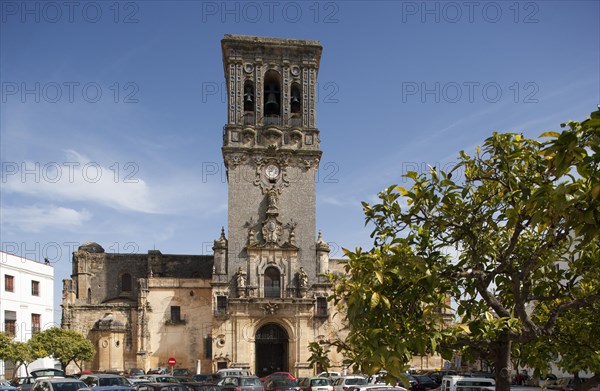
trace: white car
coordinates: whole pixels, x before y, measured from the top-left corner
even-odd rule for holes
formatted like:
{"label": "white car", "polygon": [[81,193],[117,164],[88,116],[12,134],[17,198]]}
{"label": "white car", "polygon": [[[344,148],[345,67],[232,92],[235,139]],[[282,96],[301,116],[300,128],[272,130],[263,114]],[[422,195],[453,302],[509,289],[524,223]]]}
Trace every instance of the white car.
{"label": "white car", "polygon": [[351,387],[356,386],[367,385],[367,380],[365,377],[357,375],[350,375],[342,377],[336,379],[333,384],[334,391],[349,391]]}
{"label": "white car", "polygon": [[317,375],[319,377],[323,377],[335,379],[336,379],[342,376],[340,372],[322,372]]}
{"label": "white car", "polygon": [[384,384],[369,384],[365,385],[357,386],[352,386],[347,390],[350,391],[408,391],[406,388],[398,386],[392,386]]}

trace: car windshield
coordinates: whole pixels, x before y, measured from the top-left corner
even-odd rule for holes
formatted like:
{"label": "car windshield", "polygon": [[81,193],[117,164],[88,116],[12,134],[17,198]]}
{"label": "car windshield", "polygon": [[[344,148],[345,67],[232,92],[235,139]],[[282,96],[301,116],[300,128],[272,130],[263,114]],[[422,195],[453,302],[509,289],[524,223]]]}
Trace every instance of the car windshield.
{"label": "car windshield", "polygon": [[238,384],[238,379],[233,377],[227,377],[222,380],[221,385],[226,386],[237,386]]}
{"label": "car windshield", "polygon": [[113,378],[99,378],[99,385],[102,386],[130,386],[130,384],[125,378],[121,377],[117,377]]}
{"label": "car windshield", "polygon": [[281,387],[285,386],[292,387],[297,387],[298,385],[299,384],[295,381],[288,379],[275,379],[277,380],[273,380],[273,385],[276,387]]}
{"label": "car windshield", "polygon": [[258,378],[242,378],[242,386],[262,386],[262,384]]}
{"label": "car windshield", "polygon": [[60,383],[56,382],[58,383],[52,383],[52,389],[55,391],[75,391],[88,386],[85,383],[81,382],[68,382]]}
{"label": "car windshield", "polygon": [[65,376],[65,372],[61,370],[57,369],[49,368],[51,369],[43,369],[32,371],[30,373],[33,378],[44,377],[48,377]]}
{"label": "car windshield", "polygon": [[363,378],[348,378],[350,379],[346,379],[346,384],[349,385],[362,385],[367,384],[367,380]]}
{"label": "car windshield", "polygon": [[331,382],[327,379],[312,379],[311,381],[311,385],[314,386],[327,386],[331,384]]}

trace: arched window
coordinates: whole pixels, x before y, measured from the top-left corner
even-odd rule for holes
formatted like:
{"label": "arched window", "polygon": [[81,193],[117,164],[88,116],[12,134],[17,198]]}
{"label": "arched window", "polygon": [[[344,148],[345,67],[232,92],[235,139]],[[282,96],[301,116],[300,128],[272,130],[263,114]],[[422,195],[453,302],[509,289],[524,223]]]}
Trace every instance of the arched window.
{"label": "arched window", "polygon": [[244,83],[244,111],[247,112],[254,112],[255,105],[255,101],[254,84],[252,81],[248,80]]}
{"label": "arched window", "polygon": [[301,101],[302,99],[301,94],[301,90],[299,84],[295,83],[293,83],[291,87],[290,108],[291,113],[294,114],[300,114],[301,112]]}
{"label": "arched window", "polygon": [[281,88],[280,77],[278,73],[274,70],[270,70],[266,72],[264,80],[264,113],[265,117],[278,117],[282,114],[280,113],[281,107],[281,102],[280,98],[281,94]]}
{"label": "arched window", "polygon": [[121,277],[121,290],[124,292],[131,292],[132,290],[132,278],[130,274],[128,273],[124,273]]}
{"label": "arched window", "polygon": [[281,297],[280,290],[280,273],[278,269],[274,267],[269,267],[265,270],[264,277],[264,297],[273,297],[271,298]]}

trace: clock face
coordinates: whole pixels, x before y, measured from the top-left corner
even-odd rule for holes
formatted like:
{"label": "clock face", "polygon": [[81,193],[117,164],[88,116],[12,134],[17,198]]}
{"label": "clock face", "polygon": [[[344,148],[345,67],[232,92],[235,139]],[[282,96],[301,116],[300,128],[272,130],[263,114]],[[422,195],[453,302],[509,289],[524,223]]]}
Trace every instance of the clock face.
{"label": "clock face", "polygon": [[271,164],[267,166],[265,170],[265,173],[268,179],[272,180],[276,178],[279,174],[279,168],[275,165]]}

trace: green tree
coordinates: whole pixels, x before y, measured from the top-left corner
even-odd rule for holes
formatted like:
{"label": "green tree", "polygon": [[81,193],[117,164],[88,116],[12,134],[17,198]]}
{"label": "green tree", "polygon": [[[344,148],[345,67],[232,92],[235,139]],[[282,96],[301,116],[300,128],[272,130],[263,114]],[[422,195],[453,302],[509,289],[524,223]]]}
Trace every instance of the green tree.
{"label": "green tree", "polygon": [[95,349],[92,343],[74,330],[69,330],[58,328],[51,328],[34,335],[29,342],[33,351],[44,356],[51,356],[59,361],[63,370],[65,370],[69,363],[73,362],[81,369],[80,362],[91,360],[95,354]]}
{"label": "green tree", "polygon": [[14,342],[14,337],[11,336],[5,332],[0,332],[0,360],[10,360],[9,355],[10,355],[11,347]]}
{"label": "green tree", "polygon": [[21,365],[24,365],[28,374],[28,367],[29,363],[42,356],[36,356],[31,349],[29,343],[23,342],[15,341],[13,337],[3,332],[0,332],[0,360],[10,361],[16,364],[13,373],[13,377],[15,375]]}
{"label": "green tree", "polygon": [[310,364],[310,368],[314,368],[316,366],[318,371],[323,371],[327,372],[330,367],[330,360],[328,356],[329,348],[325,349],[324,347],[325,343],[326,342],[322,341],[318,342],[310,342],[308,345],[308,350],[312,353],[308,360]]}
{"label": "green tree", "polygon": [[[498,390],[509,390],[511,349],[558,335],[562,320],[570,317],[576,328],[579,319],[571,314],[595,304],[600,298],[600,288],[598,247],[600,239],[600,111],[584,122],[570,121],[562,133],[547,132],[538,139],[528,139],[518,134],[493,134],[472,157],[461,151],[456,165],[448,172],[432,169],[425,173],[408,172],[405,176],[414,182],[409,189],[394,185],[379,194],[380,202],[373,205],[363,203],[367,223],[374,224],[372,250],[345,251],[348,258],[345,276],[329,276],[335,285],[333,300],[347,309],[348,337],[337,345],[356,368],[370,374],[384,367],[395,377],[405,370],[412,355],[439,351],[446,359],[458,348],[467,356],[493,357]],[[457,320],[455,325],[445,325],[441,309],[449,308],[449,298],[455,303]],[[528,362],[536,363],[535,356],[545,354],[530,349]],[[565,349],[558,353],[568,356],[570,352]]]}
{"label": "green tree", "polygon": [[14,342],[12,346],[10,360],[16,364],[13,375],[14,376],[16,375],[18,368],[22,365],[25,367],[27,375],[29,374],[28,367],[29,364],[42,356],[36,356],[32,350],[30,344],[27,342]]}

